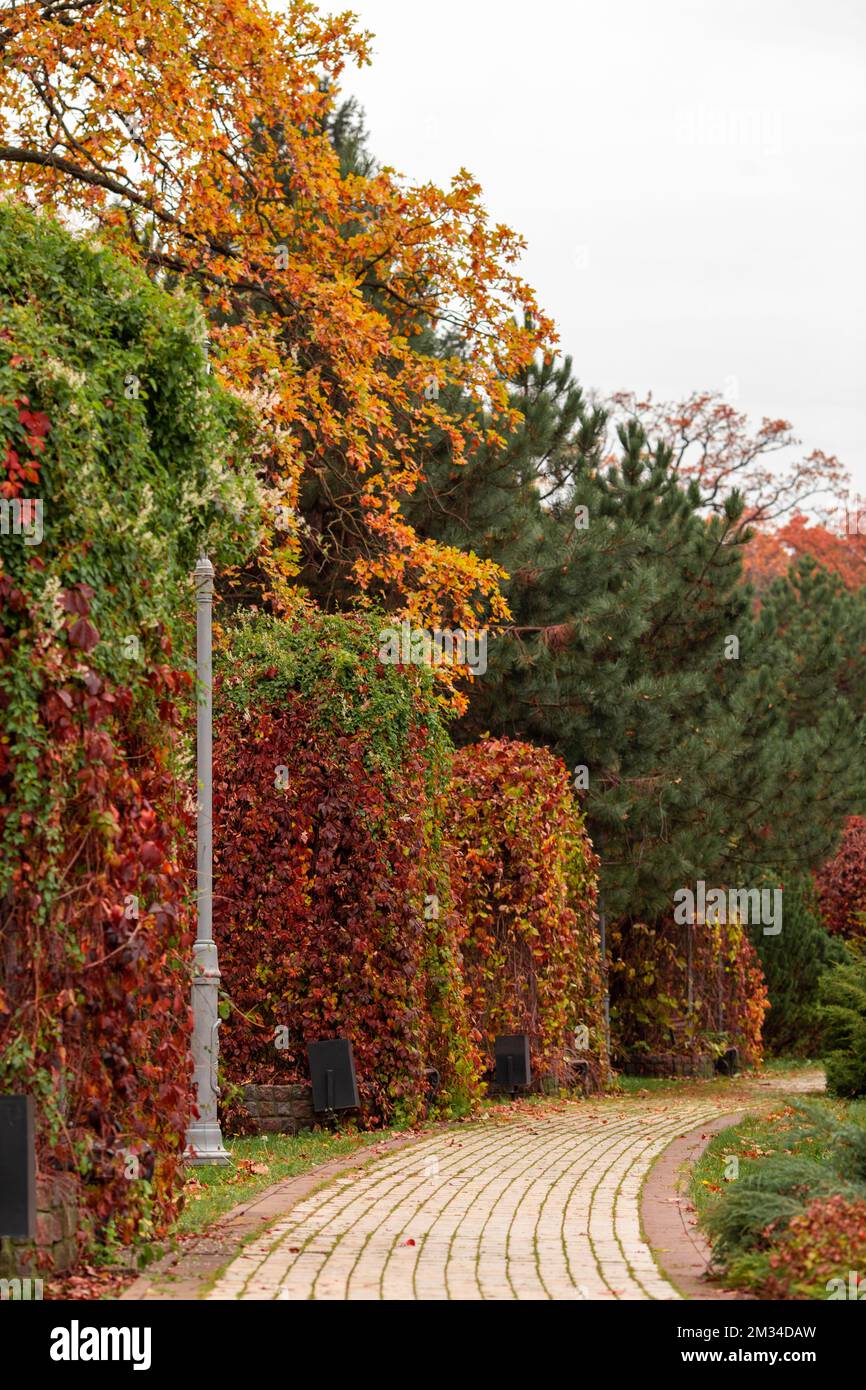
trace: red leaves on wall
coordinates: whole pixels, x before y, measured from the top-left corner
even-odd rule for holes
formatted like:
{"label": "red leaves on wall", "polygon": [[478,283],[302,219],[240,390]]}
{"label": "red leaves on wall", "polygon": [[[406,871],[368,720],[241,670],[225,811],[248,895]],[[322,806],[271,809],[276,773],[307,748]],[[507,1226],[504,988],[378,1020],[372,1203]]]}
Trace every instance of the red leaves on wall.
{"label": "red leaves on wall", "polygon": [[[40,471],[40,455],[45,447],[45,439],[50,429],[49,417],[42,411],[31,411],[29,397],[23,396],[12,403],[17,417],[11,423],[5,445],[0,474],[0,497],[10,498],[32,495],[33,488],[39,484]],[[13,357],[9,364],[14,367],[24,359]]]}
{"label": "red leaves on wall", "polygon": [[[340,1035],[352,1039],[364,1122],[376,1125],[397,1116],[413,1120],[425,1113],[425,1067],[440,1068],[444,1105],[465,1106],[478,1083],[460,990],[441,987],[448,970],[446,947],[455,951],[451,918],[427,922],[423,907],[436,873],[429,836],[431,810],[423,729],[413,735],[397,776],[373,775],[365,763],[365,737],[320,731],[309,702],[291,691],[281,705],[244,714],[230,709],[220,716],[215,747],[215,930],[224,984],[234,1008],[221,1033],[222,1062],[231,1083],[308,1082],[306,1042]],[[279,767],[287,768],[286,788],[277,785]]]}
{"label": "red leaves on wall", "polygon": [[529,1033],[536,1076],[548,1074],[563,1082],[568,1078],[566,1057],[573,1049],[575,1032],[583,1025],[589,1030],[589,1046],[577,1050],[588,1059],[597,1078],[602,1070],[601,973],[595,911],[597,863],[563,762],[546,750],[510,740],[488,740],[461,750],[454,756],[447,831],[459,877],[456,897],[466,922],[462,953],[471,1015],[490,1057],[496,1033]]}
{"label": "red leaves on wall", "polygon": [[[720,1052],[728,1043],[738,1047],[742,1065],[758,1066],[762,1059],[762,1024],[770,1003],[758,955],[740,922],[709,923],[688,927],[668,922],[655,928],[641,922],[621,923],[612,934],[612,1014],[622,1062],[633,1052],[666,1053],[687,1057],[710,1052],[714,1042]],[[689,968],[689,931],[691,935],[691,964]]]}
{"label": "red leaves on wall", "polygon": [[[75,640],[94,592],[78,584],[61,596],[65,612],[79,615],[74,625],[50,633],[38,606],[13,601],[16,593],[0,575],[0,662],[15,644],[27,643],[42,692],[38,707],[39,726],[32,746],[0,761],[0,836],[21,838],[19,860],[11,892],[0,911],[0,1057],[20,1059],[14,1085],[37,1095],[41,1167],[79,1171],[96,1231],[128,1244],[142,1229],[147,1236],[165,1231],[180,1207],[180,1156],[192,1099],[189,1054],[190,1022],[185,962],[191,949],[187,886],[176,864],[178,840],[186,828],[169,765],[171,732],[145,721],[129,687],[111,686],[85,663],[91,641]],[[33,776],[46,788],[39,818],[22,808],[22,789]],[[147,666],[139,678],[171,697],[167,682]]]}

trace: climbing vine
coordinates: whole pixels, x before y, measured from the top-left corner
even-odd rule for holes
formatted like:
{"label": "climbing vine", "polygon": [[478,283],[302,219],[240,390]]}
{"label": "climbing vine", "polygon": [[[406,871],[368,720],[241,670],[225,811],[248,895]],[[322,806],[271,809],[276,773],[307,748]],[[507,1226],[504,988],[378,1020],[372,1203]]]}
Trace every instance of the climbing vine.
{"label": "climbing vine", "polygon": [[180,726],[190,727],[193,695],[186,638],[193,604],[187,578],[198,544],[207,539],[216,556],[239,556],[256,534],[255,482],[245,463],[246,413],[208,378],[196,307],[185,298],[169,296],[127,263],[16,207],[0,207],[0,292],[4,321],[0,342],[0,496],[4,504],[0,557],[0,1089],[32,1093],[37,1101],[39,1168],[72,1170],[82,1179],[94,1237],[125,1242],[164,1229],[178,1208],[180,1150],[190,1111],[189,1028],[189,879],[180,866],[188,828],[190,751]]}
{"label": "climbing vine", "polygon": [[562,1084],[572,1079],[568,1061],[587,1061],[596,1080],[602,1075],[604,1050],[601,1008],[601,970],[595,911],[597,864],[564,763],[546,750],[510,740],[486,740],[455,753],[447,795],[448,829],[457,875],[457,900],[466,923],[462,950],[469,1008],[489,1058],[496,1033],[529,1033],[535,1071]]}
{"label": "climbing vine", "polygon": [[756,1066],[762,1061],[762,1022],[770,1004],[758,955],[740,921],[728,922],[714,921],[688,927],[663,922],[654,928],[640,922],[619,924],[612,934],[612,1015],[620,1062],[626,1062],[636,1053],[670,1053],[676,1056],[718,1055],[731,1045],[738,1048],[741,1065]]}
{"label": "climbing vine", "polygon": [[320,1038],[346,1036],[353,1042],[364,1121],[372,1125],[396,1118],[418,1119],[428,1106],[427,1070],[440,1071],[439,1110],[466,1110],[478,1093],[478,1063],[465,1011],[459,967],[459,918],[451,903],[441,860],[437,802],[447,747],[428,670],[383,664],[378,658],[380,618],[325,616],[311,610],[295,623],[249,614],[227,633],[219,677],[215,780],[216,932],[229,1012],[222,1034],[222,1060],[228,1082],[307,1082],[306,1042]]}

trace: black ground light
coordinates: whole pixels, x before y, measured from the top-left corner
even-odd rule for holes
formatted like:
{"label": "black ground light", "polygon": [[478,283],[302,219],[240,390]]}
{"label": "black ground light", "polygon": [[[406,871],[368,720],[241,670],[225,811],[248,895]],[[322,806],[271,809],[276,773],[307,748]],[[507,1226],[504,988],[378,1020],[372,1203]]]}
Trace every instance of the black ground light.
{"label": "black ground light", "polygon": [[715,1071],[719,1074],[727,1076],[734,1076],[739,1069],[739,1052],[737,1047],[733,1046],[727,1049],[723,1054],[716,1059],[715,1064]]}
{"label": "black ground light", "polygon": [[314,1110],[318,1112],[358,1108],[360,1104],[355,1072],[352,1044],[348,1039],[332,1039],[307,1044],[307,1050],[312,1082]]}
{"label": "black ground light", "polygon": [[516,1091],[518,1087],[528,1087],[531,1083],[530,1049],[529,1036],[525,1034],[517,1035],[500,1035],[495,1038],[495,1084],[512,1092]]}
{"label": "black ground light", "polygon": [[36,1217],[35,1109],[33,1097],[24,1095],[0,1095],[0,1236],[32,1239],[35,1235]]}

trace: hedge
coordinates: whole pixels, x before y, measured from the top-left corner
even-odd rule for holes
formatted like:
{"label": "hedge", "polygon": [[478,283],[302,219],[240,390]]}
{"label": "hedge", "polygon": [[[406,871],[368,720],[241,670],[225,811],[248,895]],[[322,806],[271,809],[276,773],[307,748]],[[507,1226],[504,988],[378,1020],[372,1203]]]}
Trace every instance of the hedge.
{"label": "hedge", "polygon": [[866,818],[852,815],[846,822],[837,853],[815,875],[820,911],[827,931],[857,943],[866,944]]}
{"label": "hedge", "polygon": [[702,1054],[719,1055],[730,1046],[737,1046],[742,1066],[759,1066],[763,1058],[762,1025],[769,1004],[759,956],[739,921],[709,923],[689,927],[663,921],[653,926],[638,922],[618,924],[612,933],[611,1012],[617,1062],[626,1067],[635,1053],[672,1055],[687,1058]]}
{"label": "hedge", "polygon": [[597,862],[563,761],[547,750],[505,739],[485,740],[455,753],[447,795],[447,837],[453,851],[457,904],[466,924],[462,950],[470,1013],[488,1060],[492,1060],[496,1034],[529,1033],[534,1074],[539,1084],[565,1085],[575,1080],[574,1060],[588,1062],[592,1081],[598,1082],[605,1072],[601,966],[595,913]]}
{"label": "hedge", "polygon": [[[39,1166],[80,1173],[97,1239],[125,1241],[163,1230],[177,1209],[179,1153],[191,1101],[188,1056],[189,932],[188,889],[178,864],[187,825],[189,750],[179,732],[181,717],[193,723],[189,663],[177,643],[191,627],[194,604],[187,573],[206,537],[216,560],[240,558],[251,537],[234,542],[232,512],[243,508],[255,528],[255,482],[246,465],[247,416],[208,378],[198,309],[186,298],[170,296],[127,263],[20,208],[0,204],[0,423],[3,427],[0,496],[6,503],[0,549],[0,1091],[26,1091],[37,1097]],[[39,501],[42,538],[12,505]]]}
{"label": "hedge", "polygon": [[[309,608],[294,621],[247,614],[227,633],[217,681],[217,734],[215,742],[215,931],[229,1010],[220,1036],[228,1125],[243,1126],[237,1088],[246,1083],[307,1081],[306,1042],[322,1038],[347,1036],[353,1043],[362,1107],[360,1122],[372,1126],[395,1120],[416,1121],[432,1108],[449,1115],[467,1110],[479,1096],[479,1065],[466,1014],[460,970],[459,922],[450,901],[446,859],[442,853],[439,799],[448,749],[428,669],[384,664],[378,658],[382,617],[325,615]],[[425,1074],[438,1068],[442,1087],[432,1107]]]}

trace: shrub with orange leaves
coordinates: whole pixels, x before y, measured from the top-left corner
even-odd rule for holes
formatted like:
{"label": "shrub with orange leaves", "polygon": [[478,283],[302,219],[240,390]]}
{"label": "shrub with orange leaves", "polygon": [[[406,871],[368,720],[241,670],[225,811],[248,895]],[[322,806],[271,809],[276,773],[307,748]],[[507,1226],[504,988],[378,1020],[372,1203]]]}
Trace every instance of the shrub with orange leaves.
{"label": "shrub with orange leaves", "polygon": [[767,1259],[771,1271],[759,1293],[765,1298],[792,1299],[863,1298],[866,1294],[866,1200],[850,1198],[838,1194],[813,1200],[801,1214],[793,1216]]}

